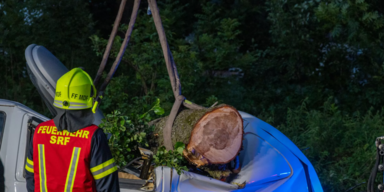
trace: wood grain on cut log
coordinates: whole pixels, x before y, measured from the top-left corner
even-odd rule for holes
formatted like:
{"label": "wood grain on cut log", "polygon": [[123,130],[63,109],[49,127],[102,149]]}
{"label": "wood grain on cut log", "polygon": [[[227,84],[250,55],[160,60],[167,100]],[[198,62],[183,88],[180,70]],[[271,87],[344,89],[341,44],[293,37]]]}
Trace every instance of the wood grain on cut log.
{"label": "wood grain on cut log", "polygon": [[[235,158],[241,148],[243,136],[243,121],[240,115],[236,109],[227,105],[219,105],[219,106],[207,109],[193,110],[182,110],[177,116],[172,128],[172,143],[174,146],[176,142],[182,142],[188,145],[187,146],[184,155],[188,161],[198,166],[202,166],[212,164],[226,164]],[[167,117],[165,117],[155,124],[155,133],[159,134],[158,137],[158,142],[159,146],[163,146],[163,130]]]}

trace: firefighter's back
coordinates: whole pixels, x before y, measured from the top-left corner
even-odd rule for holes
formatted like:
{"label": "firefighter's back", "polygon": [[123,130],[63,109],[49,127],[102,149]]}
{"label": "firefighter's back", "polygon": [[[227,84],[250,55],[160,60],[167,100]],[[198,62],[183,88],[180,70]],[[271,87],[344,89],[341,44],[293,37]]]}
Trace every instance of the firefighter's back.
{"label": "firefighter's back", "polygon": [[35,186],[36,191],[47,192],[45,191],[84,192],[91,192],[96,191],[94,182],[90,168],[91,139],[94,133],[98,128],[96,125],[92,125],[71,133],[66,130],[59,132],[56,127],[53,120],[49,120],[49,121],[42,123],[36,128],[33,141],[33,155]]}

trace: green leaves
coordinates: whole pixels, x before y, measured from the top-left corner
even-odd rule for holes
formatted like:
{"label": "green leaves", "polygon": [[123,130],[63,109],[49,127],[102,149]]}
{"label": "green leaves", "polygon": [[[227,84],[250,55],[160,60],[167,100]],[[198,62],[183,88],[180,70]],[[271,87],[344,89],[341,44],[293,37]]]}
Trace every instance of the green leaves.
{"label": "green leaves", "polygon": [[177,147],[177,152],[180,154],[182,154],[184,149],[184,147],[179,147],[178,149]]}
{"label": "green leaves", "polygon": [[[334,102],[334,98],[329,98],[320,109],[308,109],[306,106],[310,104],[310,100],[306,100],[299,106],[289,110],[285,122],[279,125],[278,129],[287,135],[300,149],[309,148],[302,152],[309,158],[315,169],[324,188],[324,191],[344,191],[360,182],[366,181],[369,176],[374,160],[374,155],[376,151],[374,143],[375,137],[379,135],[384,135],[384,131],[382,128],[384,125],[384,110],[376,112],[372,109],[364,113],[356,112],[351,115],[342,112]],[[366,186],[359,186],[357,190],[364,190]]]}
{"label": "green leaves", "polygon": [[148,114],[152,111],[157,115],[163,115],[164,113],[164,109],[160,107],[160,100],[157,98],[155,102],[153,107],[148,111],[140,116],[140,118],[147,118]]}
{"label": "green leaves", "polygon": [[157,98],[152,109],[150,110],[153,110],[156,115],[162,115],[164,114],[164,110],[165,109],[161,108],[160,104],[160,100],[161,99]]}
{"label": "green leaves", "polygon": [[334,37],[335,37],[339,36],[342,31],[342,26],[338,24],[338,25],[335,26],[331,32],[331,36]]}
{"label": "green leaves", "polygon": [[158,106],[153,109],[155,113],[155,114],[159,115],[163,115],[164,113],[164,109],[159,106]]}
{"label": "green leaves", "polygon": [[185,148],[185,144],[181,142],[177,142],[175,145],[175,147],[174,147],[179,154],[182,155],[183,151]]}
{"label": "green leaves", "polygon": [[368,12],[363,15],[362,21],[371,21],[375,20],[379,18],[379,15],[377,11],[375,12]]}
{"label": "green leaves", "polygon": [[181,142],[177,142],[174,147],[175,148],[177,149],[180,148],[184,149],[185,148],[185,144]]}
{"label": "green leaves", "polygon": [[105,119],[103,119],[100,126],[105,132],[105,133],[110,135],[109,144],[112,153],[119,167],[124,166],[128,162],[134,158],[140,155],[137,147],[149,147],[146,135],[151,131],[151,127],[148,126],[148,122],[152,119],[151,111],[157,110],[159,112],[154,114],[161,114],[165,112],[160,106],[160,100],[157,99],[152,108],[148,111],[142,115],[134,115],[133,119],[123,114],[118,110],[114,110],[112,114],[107,114]]}
{"label": "green leaves", "polygon": [[167,151],[165,147],[163,146],[159,147],[157,152],[154,156],[154,161],[157,167],[158,166],[165,166],[172,167],[176,170],[179,175],[182,174],[183,169],[185,171],[189,170],[186,168],[187,162],[182,155],[185,148],[185,144],[181,142],[177,142],[174,147],[175,150],[173,150]]}

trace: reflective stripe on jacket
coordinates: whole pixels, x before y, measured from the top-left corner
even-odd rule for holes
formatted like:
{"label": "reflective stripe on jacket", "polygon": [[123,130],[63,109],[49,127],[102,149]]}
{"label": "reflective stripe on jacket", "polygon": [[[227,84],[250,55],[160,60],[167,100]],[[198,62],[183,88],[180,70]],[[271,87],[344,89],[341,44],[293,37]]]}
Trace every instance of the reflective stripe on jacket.
{"label": "reflective stripe on jacket", "polygon": [[[108,160],[103,160],[96,165],[93,163],[91,151],[95,151],[92,146],[92,137],[96,131],[100,131],[96,125],[89,126],[72,133],[66,131],[58,132],[52,120],[40,124],[36,129],[33,138],[33,149],[32,160],[28,156],[25,168],[30,174],[34,173],[34,191],[39,192],[57,191],[72,192],[96,192],[97,181],[109,176],[117,170],[115,163],[108,150]],[[118,183],[117,188],[118,191]]]}

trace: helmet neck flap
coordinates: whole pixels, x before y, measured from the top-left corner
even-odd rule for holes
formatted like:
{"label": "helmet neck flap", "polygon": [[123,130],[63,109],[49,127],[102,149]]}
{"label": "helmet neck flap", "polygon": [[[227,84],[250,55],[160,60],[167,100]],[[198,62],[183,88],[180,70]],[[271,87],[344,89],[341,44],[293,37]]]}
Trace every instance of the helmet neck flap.
{"label": "helmet neck flap", "polygon": [[66,130],[70,132],[76,132],[76,131],[86,127],[92,125],[94,120],[94,115],[91,108],[87,109],[79,110],[69,110],[57,108],[57,114],[53,119],[58,131],[61,131]]}

